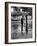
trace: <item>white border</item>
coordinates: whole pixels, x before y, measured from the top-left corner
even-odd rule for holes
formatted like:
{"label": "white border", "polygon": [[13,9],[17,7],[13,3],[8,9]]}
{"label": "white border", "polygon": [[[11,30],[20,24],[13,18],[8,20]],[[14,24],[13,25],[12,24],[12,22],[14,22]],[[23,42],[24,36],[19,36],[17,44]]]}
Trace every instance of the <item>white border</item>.
{"label": "white border", "polygon": [[[8,4],[8,19],[9,17],[8,22],[8,26],[9,24],[8,29],[9,29],[8,34],[8,41],[9,43],[12,42],[10,43],[19,42],[25,42],[34,41],[35,39],[35,5],[31,5],[23,4]],[[11,37],[11,6],[15,6],[22,7],[32,7],[32,11],[33,21],[32,25],[33,24],[32,36],[32,38],[30,39],[20,39],[12,40]]]}

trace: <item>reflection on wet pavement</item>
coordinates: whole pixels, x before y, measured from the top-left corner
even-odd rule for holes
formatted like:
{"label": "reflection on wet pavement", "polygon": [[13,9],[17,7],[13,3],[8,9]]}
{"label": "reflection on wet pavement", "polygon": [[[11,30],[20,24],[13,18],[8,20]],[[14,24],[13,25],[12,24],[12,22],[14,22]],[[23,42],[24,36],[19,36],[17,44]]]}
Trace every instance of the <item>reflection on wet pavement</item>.
{"label": "reflection on wet pavement", "polygon": [[18,22],[13,22],[12,20],[11,29],[11,39],[23,39],[32,38],[32,29],[28,30],[28,34],[26,34],[25,25],[23,28],[23,32],[21,32],[21,25],[20,21]]}
{"label": "reflection on wet pavement", "polygon": [[18,33],[15,32],[11,34],[11,39],[23,39],[32,38],[32,32],[30,30],[27,35],[26,32],[16,32]]}

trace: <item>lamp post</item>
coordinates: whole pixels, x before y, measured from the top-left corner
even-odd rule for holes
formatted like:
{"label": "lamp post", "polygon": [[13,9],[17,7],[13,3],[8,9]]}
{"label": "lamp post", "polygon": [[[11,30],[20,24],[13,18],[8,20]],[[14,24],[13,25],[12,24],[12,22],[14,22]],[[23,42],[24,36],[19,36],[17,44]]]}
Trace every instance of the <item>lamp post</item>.
{"label": "lamp post", "polygon": [[23,32],[23,17],[22,15],[21,22],[21,32]]}
{"label": "lamp post", "polygon": [[26,34],[28,34],[28,26],[27,19],[29,12],[23,12],[22,14],[21,25],[21,32],[23,32],[23,20],[24,16],[22,15],[25,15],[26,19]]}
{"label": "lamp post", "polygon": [[28,29],[27,18],[27,14],[26,16],[26,34],[28,34]]}
{"label": "lamp post", "polygon": [[26,16],[25,14],[26,20],[26,34],[28,34],[28,24],[27,20],[29,15],[28,16],[29,12],[25,12]]}

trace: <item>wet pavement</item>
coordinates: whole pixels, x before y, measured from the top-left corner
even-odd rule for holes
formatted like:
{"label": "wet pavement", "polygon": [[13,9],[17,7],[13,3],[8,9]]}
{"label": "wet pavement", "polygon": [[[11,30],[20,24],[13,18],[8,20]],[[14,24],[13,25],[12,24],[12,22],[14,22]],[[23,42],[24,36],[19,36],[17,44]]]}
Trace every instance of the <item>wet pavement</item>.
{"label": "wet pavement", "polygon": [[28,33],[26,35],[26,24],[24,24],[23,28],[23,32],[21,32],[21,24],[19,20],[19,22],[17,21],[18,22],[14,21],[16,22],[12,21],[11,24],[11,39],[27,39],[32,38],[32,29],[28,30]]}
{"label": "wet pavement", "polygon": [[26,32],[15,32],[11,34],[11,39],[23,39],[32,38],[32,32],[30,31],[29,30],[27,35]]}

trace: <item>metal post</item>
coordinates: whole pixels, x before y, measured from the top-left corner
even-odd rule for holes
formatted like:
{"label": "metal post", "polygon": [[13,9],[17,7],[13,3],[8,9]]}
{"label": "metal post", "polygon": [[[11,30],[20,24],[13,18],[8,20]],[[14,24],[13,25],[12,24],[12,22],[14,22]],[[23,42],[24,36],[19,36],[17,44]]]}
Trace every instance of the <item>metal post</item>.
{"label": "metal post", "polygon": [[23,18],[21,18],[21,32],[23,32]]}
{"label": "metal post", "polygon": [[26,34],[28,34],[28,29],[27,18],[27,14],[26,16]]}

